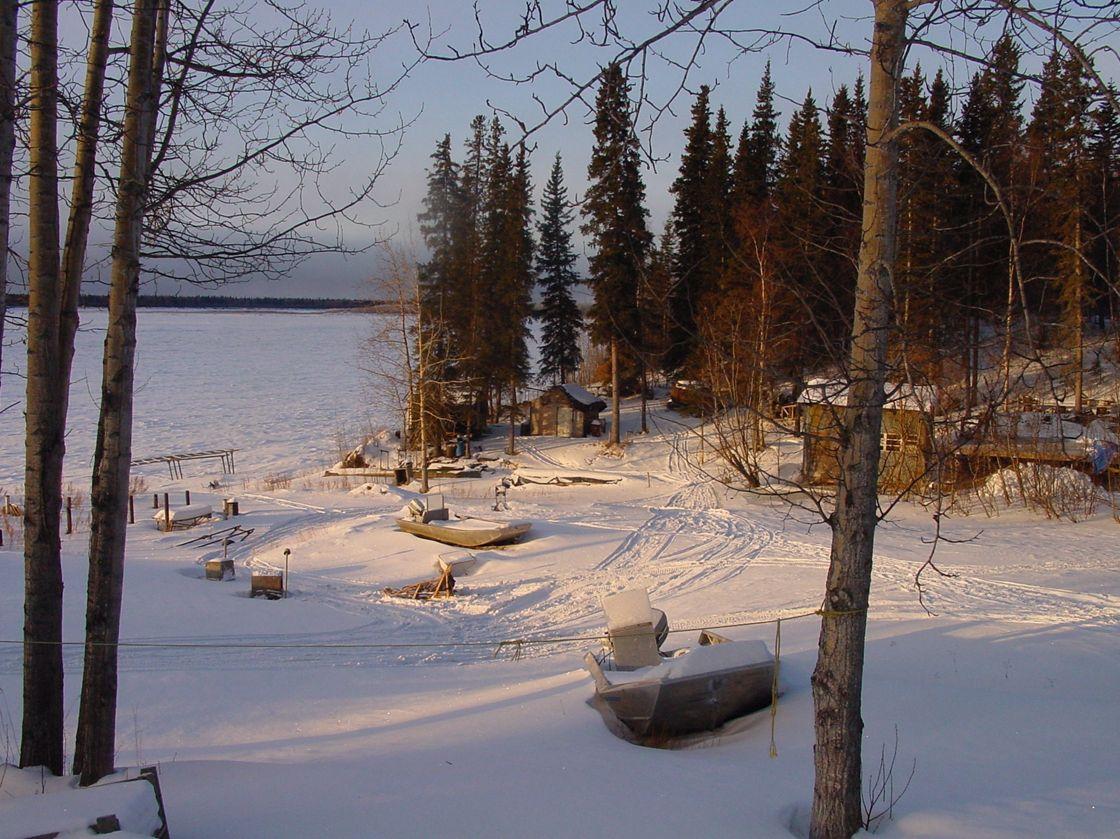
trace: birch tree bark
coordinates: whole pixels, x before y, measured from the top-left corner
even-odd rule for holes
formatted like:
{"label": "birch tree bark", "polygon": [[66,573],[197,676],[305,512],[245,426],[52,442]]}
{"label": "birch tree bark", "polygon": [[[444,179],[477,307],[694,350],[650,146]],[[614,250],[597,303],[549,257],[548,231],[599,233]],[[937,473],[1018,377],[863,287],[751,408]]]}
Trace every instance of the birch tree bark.
{"label": "birch tree bark", "polygon": [[167,0],[135,0],[130,45],[130,62],[126,98],[109,299],[108,329],[104,348],[102,389],[91,498],[90,568],[87,599],[85,659],[74,766],[85,786],[113,771],[117,693],[117,651],[123,583],[129,473],[131,454],[136,335],[136,304],[139,285],[141,244],[163,67],[168,11]]}
{"label": "birch tree bark", "polygon": [[63,772],[62,578],[60,556],[61,479],[64,450],[64,421],[58,409],[60,284],[57,131],[58,101],[58,3],[48,0],[32,4],[30,50],[28,218],[28,294],[24,533],[25,593],[24,603],[23,700],[20,766],[44,766],[58,776]]}
{"label": "birch tree bark", "polygon": [[108,49],[114,6],[113,0],[98,0],[94,9],[87,60],[85,83],[78,128],[71,201],[62,256],[62,278],[60,320],[60,411],[64,422],[68,411],[69,382],[74,352],[74,340],[79,324],[78,308],[87,242],[92,218],[96,171],[96,156],[99,139]]}
{"label": "birch tree bark", "polygon": [[15,105],[18,4],[17,0],[0,0],[0,385],[2,385],[4,330],[6,314],[7,267],[10,224],[10,197],[12,181],[12,170],[15,141]]}
{"label": "birch tree bark", "polygon": [[849,368],[851,382],[843,420],[836,508],[831,517],[832,543],[817,662],[811,681],[815,712],[815,779],[810,834],[813,839],[847,839],[862,827],[861,774],[862,729],[861,698],[865,639],[877,511],[877,485],[884,387],[892,312],[892,274],[896,248],[898,159],[896,129],[898,120],[897,93],[904,62],[908,0],[875,0],[875,19],[871,58],[862,230]]}
{"label": "birch tree bark", "polygon": [[610,342],[610,356],[612,391],[611,416],[611,429],[609,437],[609,444],[617,447],[620,443],[620,380],[617,339],[613,337]]}

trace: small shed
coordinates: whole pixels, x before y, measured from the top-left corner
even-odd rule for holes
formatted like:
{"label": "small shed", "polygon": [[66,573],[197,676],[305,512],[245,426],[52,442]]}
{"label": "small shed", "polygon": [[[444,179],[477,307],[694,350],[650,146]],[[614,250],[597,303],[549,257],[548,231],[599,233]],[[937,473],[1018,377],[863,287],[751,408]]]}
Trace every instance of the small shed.
{"label": "small shed", "polygon": [[[932,462],[931,420],[934,408],[935,394],[931,388],[886,383],[880,446],[879,486],[884,489],[904,489],[912,485],[926,473]],[[843,410],[847,406],[848,384],[840,380],[814,379],[809,382],[798,399],[804,441],[801,472],[802,480],[810,484],[827,484],[835,481],[839,474],[839,431]]]}
{"label": "small shed", "polygon": [[598,419],[600,412],[606,408],[606,402],[577,384],[563,384],[551,387],[529,403],[530,434],[538,436],[583,437],[590,435],[592,422]]}

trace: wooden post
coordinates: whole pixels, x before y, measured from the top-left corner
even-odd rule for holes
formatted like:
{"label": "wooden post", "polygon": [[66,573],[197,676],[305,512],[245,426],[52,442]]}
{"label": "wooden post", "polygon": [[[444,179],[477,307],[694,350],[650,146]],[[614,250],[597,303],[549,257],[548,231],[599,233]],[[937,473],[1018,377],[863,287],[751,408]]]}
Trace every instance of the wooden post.
{"label": "wooden post", "polygon": [[153,509],[159,509],[159,498],[158,493],[153,494]]}
{"label": "wooden post", "polygon": [[168,493],[163,493],[163,500],[165,524],[165,531],[170,533],[171,529],[169,503],[169,497]]}
{"label": "wooden post", "polygon": [[283,584],[283,598],[287,600],[288,594],[289,573],[288,570],[290,553],[292,552],[287,547],[284,551],[285,565]]}
{"label": "wooden post", "polygon": [[67,523],[66,528],[66,534],[71,535],[73,531],[72,512],[72,497],[67,495],[65,508],[66,510],[66,519]]}
{"label": "wooden post", "polygon": [[130,494],[129,499],[129,523],[134,525],[135,521],[135,514],[134,495]]}
{"label": "wooden post", "polygon": [[185,502],[186,506],[190,506],[191,502],[190,497],[190,492],[189,490],[185,490]]}

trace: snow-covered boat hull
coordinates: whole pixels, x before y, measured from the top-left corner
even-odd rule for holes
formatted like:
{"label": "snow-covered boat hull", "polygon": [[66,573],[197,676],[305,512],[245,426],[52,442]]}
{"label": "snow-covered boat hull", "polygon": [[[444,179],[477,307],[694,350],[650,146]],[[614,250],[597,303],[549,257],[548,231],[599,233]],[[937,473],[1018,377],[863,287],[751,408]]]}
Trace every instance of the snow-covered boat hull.
{"label": "snow-covered boat hull", "polygon": [[[407,518],[397,519],[397,526],[403,531],[428,539],[464,548],[477,548],[512,543],[531,530],[531,522],[493,522],[474,519],[424,522]],[[462,526],[466,522],[470,522],[472,526]]]}
{"label": "snow-covered boat hull", "polygon": [[[658,675],[659,667],[643,668],[630,674],[631,680],[612,683],[617,674],[604,671],[598,659],[589,652],[584,661],[595,680],[597,697],[635,736],[678,736],[717,729],[728,721],[766,707],[771,703],[774,673],[774,660],[768,653],[763,659],[699,673],[666,677]],[[728,645],[753,642],[723,642]]]}

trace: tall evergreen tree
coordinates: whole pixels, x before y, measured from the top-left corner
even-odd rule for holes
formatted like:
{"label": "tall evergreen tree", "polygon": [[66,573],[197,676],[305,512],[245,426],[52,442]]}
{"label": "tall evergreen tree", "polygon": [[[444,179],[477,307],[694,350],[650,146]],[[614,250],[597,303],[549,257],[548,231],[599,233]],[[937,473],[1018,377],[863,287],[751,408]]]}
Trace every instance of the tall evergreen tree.
{"label": "tall evergreen tree", "polygon": [[1055,51],[1044,67],[1042,85],[1028,131],[1034,181],[1039,200],[1031,217],[1038,239],[1055,243],[1036,249],[1037,280],[1047,289],[1044,299],[1057,316],[1061,327],[1058,338],[1073,351],[1072,380],[1075,410],[1080,410],[1083,396],[1083,350],[1086,312],[1091,290],[1085,261],[1089,250],[1089,225],[1085,209],[1092,204],[1090,158],[1091,112],[1089,90],[1081,65],[1075,58]]}
{"label": "tall evergreen tree", "polygon": [[593,253],[589,261],[591,286],[595,296],[591,314],[593,338],[611,347],[612,369],[612,418],[610,442],[615,445],[619,444],[620,396],[619,353],[640,349],[641,324],[637,304],[639,283],[645,267],[652,238],[646,226],[645,189],[640,170],[640,150],[633,127],[629,84],[620,66],[613,64],[604,71],[597,96],[594,129],[595,143],[588,169],[589,185],[583,207],[584,223],[582,230],[589,238]]}
{"label": "tall evergreen tree", "polygon": [[1094,231],[1090,251],[1100,307],[1098,311],[1102,326],[1106,316],[1114,321],[1120,315],[1117,292],[1120,287],[1120,181],[1120,116],[1107,97],[1098,103],[1093,113],[1090,161],[1091,223]]}
{"label": "tall evergreen tree", "polygon": [[484,292],[481,273],[484,261],[483,219],[487,181],[486,164],[486,119],[479,114],[470,122],[470,134],[465,144],[465,157],[460,169],[460,209],[455,221],[452,295],[448,295],[451,304],[445,311],[457,361],[458,373],[470,393],[475,408],[467,418],[471,425],[484,421],[484,417],[474,415],[479,413],[485,400],[485,365],[483,340]]}
{"label": "tall evergreen tree", "polygon": [[692,108],[692,120],[685,132],[686,141],[678,175],[672,186],[675,202],[672,214],[677,245],[674,261],[675,288],[672,304],[673,326],[671,345],[664,362],[667,369],[674,370],[686,364],[693,352],[697,341],[696,319],[703,294],[715,286],[715,278],[711,276],[712,230],[708,203],[708,180],[713,148],[708,86],[704,85],[700,89]]}
{"label": "tall evergreen tree", "polygon": [[541,217],[538,227],[539,244],[536,266],[542,290],[541,315],[540,379],[562,384],[575,372],[581,361],[579,339],[583,326],[582,317],[572,292],[579,281],[575,268],[576,255],[572,246],[570,228],[575,216],[564,184],[561,156],[557,153],[541,202]]}
{"label": "tall evergreen tree", "polygon": [[732,159],[728,121],[723,107],[718,109],[712,135],[711,157],[705,179],[708,249],[707,264],[704,269],[710,285],[702,294],[709,295],[717,293],[723,282],[728,266],[733,242],[734,226],[731,222],[730,202]]}
{"label": "tall evergreen tree", "polygon": [[836,355],[830,351],[841,337],[828,329],[834,321],[835,309],[829,284],[830,280],[823,271],[824,235],[827,221],[822,196],[824,188],[823,141],[817,106],[810,90],[802,105],[791,117],[775,190],[776,220],[782,254],[780,270],[784,288],[781,300],[775,300],[775,323],[787,323],[793,334],[788,344],[790,351],[788,357],[781,361],[787,374],[799,379],[804,375],[807,366]]}
{"label": "tall evergreen tree", "polygon": [[510,320],[506,342],[509,349],[509,367],[507,381],[519,386],[525,383],[530,375],[528,346],[529,332],[528,321],[532,314],[532,292],[536,282],[536,273],[534,265],[536,244],[533,234],[533,208],[529,153],[525,145],[519,142],[508,192],[509,214],[507,235],[512,253],[510,273],[504,284],[505,288],[502,298],[507,304],[503,311],[507,313]]}
{"label": "tall evergreen tree", "polygon": [[736,151],[732,176],[732,201],[737,207],[749,200],[757,202],[766,198],[772,193],[777,176],[777,167],[781,149],[781,141],[778,131],[778,119],[780,115],[774,107],[774,87],[768,61],[757,94],[756,102],[749,125],[745,123]]}
{"label": "tall evergreen tree", "polygon": [[820,284],[824,297],[820,315],[829,334],[848,335],[856,277],[856,265],[860,234],[862,179],[862,146],[860,128],[863,120],[861,111],[850,95],[846,85],[840,85],[828,113],[828,136],[824,167],[822,197],[826,219],[824,253],[820,259],[829,282]]}
{"label": "tall evergreen tree", "polygon": [[[956,304],[962,365],[966,372],[966,410],[975,402],[981,364],[981,345],[985,322],[990,322],[995,314],[1003,311],[1005,320],[1016,304],[1009,295],[1019,286],[1010,259],[1010,240],[1006,219],[987,182],[966,160],[958,158],[955,164],[957,172],[954,188],[953,223],[949,250],[955,255],[951,266],[953,295]],[[1021,91],[1018,68],[1019,52],[1010,38],[1002,38],[993,48],[990,65],[972,78],[957,128],[959,143],[995,180],[1014,219],[1027,215],[1017,191],[1020,174],[1022,131],[1019,98]]]}
{"label": "tall evergreen tree", "polygon": [[458,217],[462,210],[462,197],[460,193],[458,167],[452,158],[451,137],[448,133],[438,143],[431,157],[432,164],[427,173],[427,193],[423,201],[424,211],[419,214],[420,229],[429,253],[429,260],[420,267],[420,277],[426,305],[435,306],[438,311],[443,311],[447,295],[452,293],[456,278],[454,271],[455,239]]}
{"label": "tall evergreen tree", "polygon": [[490,123],[485,143],[484,178],[481,237],[483,258],[480,270],[480,304],[481,312],[478,330],[480,368],[478,372],[481,388],[493,409],[500,403],[502,389],[509,378],[514,360],[509,357],[508,330],[515,313],[511,311],[506,318],[501,304],[511,302],[512,278],[515,272],[516,244],[513,240],[513,162],[508,144],[503,141],[504,131],[498,119],[494,118]]}

